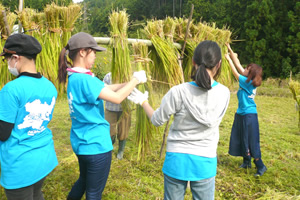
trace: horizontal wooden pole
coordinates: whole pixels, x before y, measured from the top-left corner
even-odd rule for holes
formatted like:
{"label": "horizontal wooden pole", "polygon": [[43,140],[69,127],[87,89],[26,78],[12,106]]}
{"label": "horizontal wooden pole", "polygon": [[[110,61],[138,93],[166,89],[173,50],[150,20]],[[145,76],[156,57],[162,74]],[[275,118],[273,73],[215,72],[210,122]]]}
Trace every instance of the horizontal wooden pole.
{"label": "horizontal wooden pole", "polygon": [[[152,42],[149,40],[144,39],[140,39],[128,38],[128,43],[131,44],[139,42],[145,43],[148,46],[152,46]],[[107,37],[94,37],[94,38],[98,44],[102,44],[107,45],[110,43],[111,38]],[[181,49],[181,44],[177,43],[173,43],[176,48]]]}

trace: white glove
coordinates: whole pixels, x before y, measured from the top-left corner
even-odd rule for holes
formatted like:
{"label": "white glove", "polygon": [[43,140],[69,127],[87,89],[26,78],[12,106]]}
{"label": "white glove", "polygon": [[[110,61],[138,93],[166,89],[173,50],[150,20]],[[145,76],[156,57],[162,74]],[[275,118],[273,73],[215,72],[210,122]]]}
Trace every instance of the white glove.
{"label": "white glove", "polygon": [[148,91],[145,91],[145,93],[143,93],[137,89],[135,87],[134,89],[131,93],[127,98],[129,100],[136,104],[140,104],[141,106],[144,102],[148,101]]}
{"label": "white glove", "polygon": [[140,70],[142,71],[135,72],[133,73],[133,77],[134,77],[140,82],[138,83],[143,83],[147,82],[147,79],[146,74],[144,70]]}

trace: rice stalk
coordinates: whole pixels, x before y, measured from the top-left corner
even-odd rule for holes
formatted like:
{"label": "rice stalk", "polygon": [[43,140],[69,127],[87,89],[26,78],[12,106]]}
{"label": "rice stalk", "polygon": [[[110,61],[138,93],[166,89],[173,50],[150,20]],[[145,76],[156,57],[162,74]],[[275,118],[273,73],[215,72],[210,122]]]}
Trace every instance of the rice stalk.
{"label": "rice stalk", "polygon": [[[137,155],[138,160],[143,159],[144,159],[146,154],[149,150],[151,146],[151,142],[154,134],[156,130],[156,128],[154,127],[141,106],[137,106],[136,109],[136,125],[135,130],[136,138],[136,142],[138,145],[138,157]],[[148,57],[148,47],[143,43],[133,43],[134,61],[136,64],[136,69],[139,70],[145,70],[146,74],[151,74],[149,64],[151,61]],[[148,91],[149,92],[149,96],[148,100],[151,105],[152,105],[153,101],[153,92],[152,85],[151,81],[147,81],[147,83],[138,85],[137,88],[142,92]]]}
{"label": "rice stalk", "polygon": [[[221,73],[219,77],[218,82],[222,83],[228,87],[231,87],[234,80],[235,80],[230,70],[230,66],[224,56],[228,52],[225,44],[231,42],[230,36],[231,38],[231,33],[225,26],[221,29],[217,28],[215,23],[208,24],[204,22],[200,22],[196,24],[191,23],[188,38],[187,36],[186,47],[184,52],[183,65],[184,77],[186,81],[191,81],[190,76],[193,68],[192,61],[194,50],[200,42],[206,40],[210,40],[214,41],[218,43],[221,49],[222,55],[222,64]],[[176,24],[174,40],[179,43],[183,44],[184,37],[188,20],[188,19],[179,18],[175,20]]]}
{"label": "rice stalk", "polygon": [[[0,5],[0,10],[1,8],[0,17],[0,27],[1,37],[5,39],[8,37],[7,28],[11,34],[13,31],[13,27],[17,18],[17,15],[12,12],[7,11],[7,10],[1,3]],[[5,11],[6,18],[8,27],[6,28],[5,22],[4,20],[4,16],[2,12],[3,11]]]}
{"label": "rice stalk", "polygon": [[75,22],[81,15],[81,7],[77,4],[71,4],[67,7],[61,7],[59,11],[60,21],[60,25],[62,32],[62,37],[63,45],[66,45],[68,41],[71,36],[71,32],[73,31]]}
{"label": "rice stalk", "polygon": [[[14,79],[14,76],[10,74],[7,68],[7,62],[5,61],[6,62],[1,62],[0,67],[0,75],[1,73],[0,80],[0,86],[1,88],[8,82]],[[0,30],[1,34],[0,43],[0,48],[1,52],[2,52],[5,42],[8,36],[7,33],[6,26],[4,21],[4,17],[1,11],[0,14]],[[11,12],[7,11],[6,12],[6,17],[8,28],[10,32],[13,32],[13,26],[16,20],[17,16],[17,15]],[[1,3],[0,5],[0,9],[2,10],[6,10],[6,9]]]}
{"label": "rice stalk", "polygon": [[[146,26],[144,29],[146,35],[151,41],[153,45],[151,49],[150,57],[153,62],[150,66],[153,78],[159,81],[166,81],[171,84],[174,85],[180,84],[183,80],[181,69],[179,65],[178,58],[179,53],[176,47],[174,46],[173,41],[175,26],[174,20],[168,18],[165,22],[161,20],[153,21],[148,21]],[[165,35],[164,30],[168,32]]]}
{"label": "rice stalk", "polygon": [[[131,78],[132,72],[131,68],[130,55],[128,44],[127,36],[128,24],[128,15],[125,10],[120,11],[114,11],[110,14],[109,18],[111,29],[111,36],[112,58],[112,65],[111,69],[112,77],[112,83],[120,83],[129,82]],[[121,103],[123,112],[121,118],[131,116],[131,102],[126,99]]]}
{"label": "rice stalk", "polygon": [[290,75],[290,80],[288,84],[289,86],[289,88],[293,96],[293,98],[296,102],[296,109],[298,112],[298,127],[300,131],[300,83],[297,81],[292,80],[291,76]]}

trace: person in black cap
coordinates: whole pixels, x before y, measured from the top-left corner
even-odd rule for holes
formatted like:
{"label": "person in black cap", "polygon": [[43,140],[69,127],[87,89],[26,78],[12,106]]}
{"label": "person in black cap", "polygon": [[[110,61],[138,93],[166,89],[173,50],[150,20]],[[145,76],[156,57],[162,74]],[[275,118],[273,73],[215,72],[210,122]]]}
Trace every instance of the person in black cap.
{"label": "person in black cap", "polygon": [[[107,50],[105,48],[98,46],[96,42],[92,36],[84,32],[80,32],[71,37],[66,47],[61,50],[59,61],[59,68],[58,77],[60,82],[65,83],[68,73],[68,79],[67,92],[70,115],[72,122],[70,137],[71,143],[73,150],[77,156],[79,164],[80,174],[79,178],[73,186],[68,196],[67,200],[79,200],[86,192],[86,199],[100,200],[109,174],[112,156],[111,152],[113,148],[110,136],[110,124],[105,120],[103,100],[119,104],[127,97],[137,84],[147,82],[145,71],[134,72],[133,77],[130,82],[121,84],[106,85],[94,75],[90,70],[94,63],[96,56],[96,52]],[[72,61],[73,65],[67,61],[67,55]]]}
{"label": "person in black cap", "polygon": [[5,85],[0,92],[0,147],[1,177],[0,182],[4,189],[8,200],[43,200],[44,198],[41,189],[46,176],[56,167],[58,163],[54,147],[51,130],[47,126],[52,118],[53,111],[57,96],[57,90],[51,82],[36,71],[35,60],[37,55],[41,52],[42,48],[40,44],[34,37],[24,34],[15,34],[8,37],[1,54],[7,61],[9,72],[18,77]]}

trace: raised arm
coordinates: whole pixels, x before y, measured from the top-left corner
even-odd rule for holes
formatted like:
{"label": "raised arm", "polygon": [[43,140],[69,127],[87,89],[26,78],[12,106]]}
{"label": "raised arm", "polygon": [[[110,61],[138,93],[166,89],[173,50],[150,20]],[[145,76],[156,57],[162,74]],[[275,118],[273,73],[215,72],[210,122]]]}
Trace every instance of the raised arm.
{"label": "raised arm", "polygon": [[237,70],[233,63],[233,61],[231,59],[229,54],[225,54],[225,58],[227,59],[233,74],[238,81],[239,79],[239,77],[240,75]]}
{"label": "raised arm", "polygon": [[230,57],[232,60],[234,65],[237,69],[240,74],[243,74],[244,73],[244,69],[240,63],[239,58],[238,60],[238,55],[236,53],[235,54],[231,48],[229,43],[227,43],[226,46],[227,46]]}

